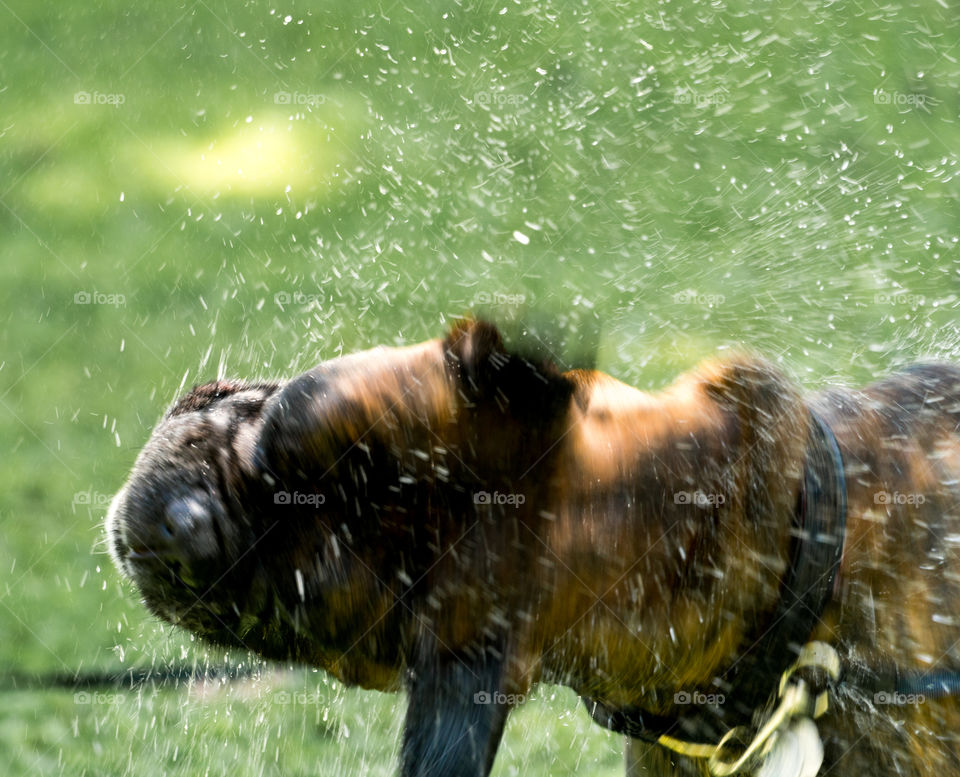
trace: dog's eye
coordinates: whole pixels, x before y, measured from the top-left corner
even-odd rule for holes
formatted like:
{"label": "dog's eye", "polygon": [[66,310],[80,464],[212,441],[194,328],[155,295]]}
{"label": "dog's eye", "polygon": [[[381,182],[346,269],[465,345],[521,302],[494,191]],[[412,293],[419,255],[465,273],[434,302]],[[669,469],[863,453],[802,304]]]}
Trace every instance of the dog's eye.
{"label": "dog's eye", "polygon": [[186,448],[197,449],[204,447],[208,444],[208,437],[199,433],[193,433],[183,439],[181,444]]}

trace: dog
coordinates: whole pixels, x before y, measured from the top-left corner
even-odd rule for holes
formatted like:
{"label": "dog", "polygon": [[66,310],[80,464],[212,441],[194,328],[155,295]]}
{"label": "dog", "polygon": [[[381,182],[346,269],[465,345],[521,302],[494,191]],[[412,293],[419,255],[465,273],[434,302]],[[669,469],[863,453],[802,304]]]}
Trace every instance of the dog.
{"label": "dog", "polygon": [[152,612],[217,644],[247,648],[265,657],[322,667],[347,684],[409,694],[399,766],[402,777],[480,777],[489,774],[509,711],[538,683],[564,684],[583,697],[596,720],[627,735],[630,774],[678,775],[711,773],[712,764],[685,744],[713,745],[735,726],[757,724],[776,702],[777,683],[806,643],[829,644],[839,658],[841,673],[826,684],[827,709],[815,722],[822,750],[803,774],[960,775],[960,599],[960,368],[944,364],[918,365],[861,390],[832,389],[808,397],[772,363],[746,353],[707,362],[657,393],[643,393],[595,370],[562,371],[550,361],[507,347],[494,324],[467,319],[445,337],[404,348],[381,348],[331,360],[289,381],[254,383],[222,380],[195,388],[166,411],[111,506],[105,523],[111,555]]}

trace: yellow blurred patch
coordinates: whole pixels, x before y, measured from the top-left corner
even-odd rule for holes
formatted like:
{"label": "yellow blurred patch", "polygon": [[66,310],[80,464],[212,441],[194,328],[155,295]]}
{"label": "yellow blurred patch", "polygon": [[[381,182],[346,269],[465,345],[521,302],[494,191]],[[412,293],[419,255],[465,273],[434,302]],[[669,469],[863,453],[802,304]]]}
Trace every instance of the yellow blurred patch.
{"label": "yellow blurred patch", "polygon": [[324,185],[334,170],[342,152],[333,141],[323,139],[302,124],[278,116],[250,122],[224,132],[215,139],[199,142],[187,140],[162,142],[154,148],[153,160],[146,160],[153,174],[168,185],[185,187],[199,195],[278,195],[289,189],[305,190]]}

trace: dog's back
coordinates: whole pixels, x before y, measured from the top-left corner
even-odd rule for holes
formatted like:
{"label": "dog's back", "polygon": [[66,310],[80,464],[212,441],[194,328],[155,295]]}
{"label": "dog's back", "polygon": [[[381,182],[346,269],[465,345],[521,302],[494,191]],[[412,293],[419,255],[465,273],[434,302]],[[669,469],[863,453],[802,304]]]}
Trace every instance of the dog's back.
{"label": "dog's back", "polygon": [[[828,391],[811,402],[833,428],[843,455],[847,484],[848,526],[838,587],[816,636],[840,647],[852,670],[859,666],[866,676],[894,677],[894,672],[915,677],[914,683],[960,671],[960,386],[960,368],[944,364],[919,364],[859,391]],[[924,693],[898,694],[891,688],[870,693],[851,683],[842,683],[835,705],[822,726],[829,738],[827,767],[832,756],[837,774],[960,775],[960,697],[935,698]]]}

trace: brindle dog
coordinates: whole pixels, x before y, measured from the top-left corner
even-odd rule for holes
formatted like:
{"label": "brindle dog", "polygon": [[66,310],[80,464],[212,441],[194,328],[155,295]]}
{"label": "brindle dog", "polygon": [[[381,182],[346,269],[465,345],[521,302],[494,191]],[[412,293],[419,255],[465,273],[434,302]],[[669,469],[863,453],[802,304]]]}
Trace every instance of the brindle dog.
{"label": "brindle dog", "polygon": [[[960,671],[960,436],[960,369],[945,364],[911,369],[859,391],[837,390],[806,398],[778,368],[754,357],[736,356],[703,365],[658,394],[643,393],[597,371],[566,371],[506,349],[494,326],[467,321],[443,338],[404,348],[378,349],[327,362],[288,382],[250,384],[224,381],[197,387],[166,412],[111,508],[106,525],[113,556],[153,612],[216,643],[246,647],[267,657],[321,666],[348,684],[409,693],[400,772],[406,777],[477,776],[489,774],[509,709],[537,682],[561,683],[608,708],[683,718],[678,701],[709,693],[772,623],[791,561],[794,525],[813,410],[836,435],[844,466],[848,506],[843,556],[833,593],[808,637],[831,643],[840,654],[846,678],[832,688],[830,709],[818,723],[827,753],[821,774],[925,776],[960,774],[960,703],[951,695],[891,705],[875,691],[887,667],[897,675]],[[703,765],[636,739],[627,758],[635,774],[691,774]]]}

